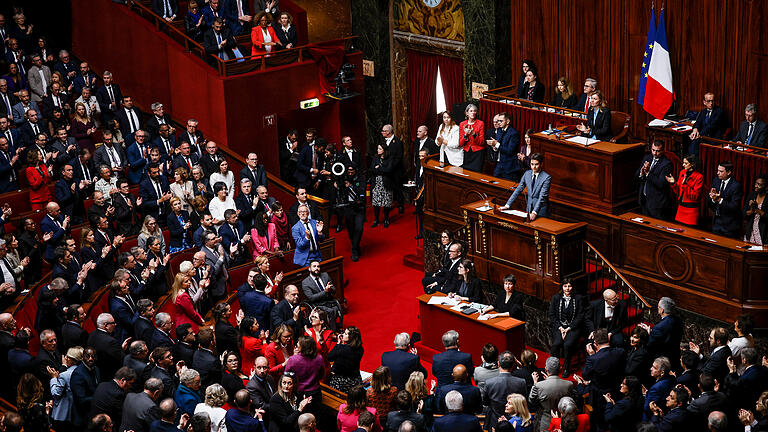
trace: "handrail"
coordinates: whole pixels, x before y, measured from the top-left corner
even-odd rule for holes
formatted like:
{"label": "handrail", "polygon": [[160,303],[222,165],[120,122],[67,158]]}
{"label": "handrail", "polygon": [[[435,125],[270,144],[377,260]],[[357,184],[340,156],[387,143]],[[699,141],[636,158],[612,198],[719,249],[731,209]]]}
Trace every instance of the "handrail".
{"label": "handrail", "polygon": [[751,153],[761,157],[768,157],[768,148],[757,147],[743,144],[738,144],[731,141],[702,136],[699,140],[703,143],[723,148],[727,148],[735,151],[739,151],[747,153]]}
{"label": "handrail", "polygon": [[651,304],[646,301],[643,297],[632,285],[606,257],[588,241],[584,240],[584,243],[588,246],[588,251],[592,251],[599,257],[601,261],[611,269],[611,271],[621,279],[623,285],[626,285],[633,295],[639,299],[643,304],[644,308],[650,308]]}
{"label": "handrail", "polygon": [[270,62],[276,65],[281,65],[304,61],[310,48],[343,43],[346,51],[351,48],[357,36],[352,36],[310,44],[260,55],[250,55],[235,59],[223,60],[217,56],[205,52],[204,46],[190,38],[187,34],[173,25],[174,21],[168,22],[153,11],[146,5],[135,0],[131,5],[135,12],[152,23],[158,31],[162,31],[184,46],[185,50],[196,54],[205,61],[213,58],[220,76],[228,76],[257,70],[265,70]]}

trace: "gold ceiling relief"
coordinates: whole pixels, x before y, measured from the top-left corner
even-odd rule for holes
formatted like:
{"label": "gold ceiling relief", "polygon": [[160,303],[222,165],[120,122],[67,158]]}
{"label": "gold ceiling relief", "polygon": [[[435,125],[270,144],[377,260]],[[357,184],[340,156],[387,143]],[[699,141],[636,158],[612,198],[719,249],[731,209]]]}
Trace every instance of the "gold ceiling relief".
{"label": "gold ceiling relief", "polygon": [[463,42],[465,37],[464,24],[464,19],[460,0],[395,0],[394,9],[394,26],[395,30],[421,35]]}

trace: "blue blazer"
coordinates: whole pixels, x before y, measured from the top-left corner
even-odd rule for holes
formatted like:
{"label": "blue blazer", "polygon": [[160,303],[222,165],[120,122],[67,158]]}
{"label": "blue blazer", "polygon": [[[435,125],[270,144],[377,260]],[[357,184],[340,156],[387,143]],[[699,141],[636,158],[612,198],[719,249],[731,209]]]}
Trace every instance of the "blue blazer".
{"label": "blue blazer", "polygon": [[643,416],[643,421],[649,421],[653,416],[649,408],[650,401],[654,401],[660,407],[665,407],[665,400],[676,383],[675,378],[667,374],[666,376],[652,385],[648,390],[645,397],[643,408],[644,409]]}
{"label": "blue blazer", "polygon": [[551,180],[551,176],[542,170],[538,175],[532,192],[530,187],[533,174],[532,170],[528,170],[523,175],[517,187],[508,200],[506,205],[510,206],[522,192],[525,187],[528,193],[528,199],[526,205],[526,213],[536,212],[537,217],[550,217],[550,211],[548,198]]}
{"label": "blue blazer", "polygon": [[72,81],[73,89],[73,95],[81,95],[81,91],[83,87],[87,86],[92,87],[92,94],[95,94],[95,89],[96,85],[91,86],[91,83],[96,76],[92,71],[87,74],[87,83],[85,78],[80,72],[75,76]]}
{"label": "blue blazer", "polygon": [[317,232],[316,223],[315,219],[309,219],[310,225],[317,243],[318,250],[314,252],[310,252],[311,241],[306,238],[305,227],[303,223],[299,220],[292,228],[292,234],[296,247],[294,255],[294,264],[298,265],[302,267],[308,266],[312,259],[322,260],[320,252],[320,242],[325,238],[324,234]]}
{"label": "blue blazer", "polygon": [[705,109],[699,112],[693,126],[698,130],[700,135],[714,138],[721,139],[727,127],[727,124],[723,109],[718,106],[714,106],[708,120],[706,116],[707,110]]}
{"label": "blue blazer", "polygon": [[434,432],[481,432],[481,426],[477,417],[474,415],[463,413],[456,413],[452,412],[442,417],[436,418],[432,430]]}
{"label": "blue blazer", "polygon": [[[172,212],[167,215],[167,227],[170,233],[169,240],[169,247],[176,248],[181,248],[183,245],[183,241],[186,237],[187,245],[192,246],[190,230],[184,228],[184,227],[179,221],[177,216]],[[189,222],[190,218],[188,211],[182,210],[180,214],[184,223]]]}
{"label": "blue blazer", "polygon": [[436,395],[439,411],[445,413],[446,411],[445,397],[449,391],[457,390],[463,397],[463,412],[469,414],[479,414],[482,410],[483,406],[481,394],[479,388],[471,384],[454,382],[441,387],[436,391]]}
{"label": "blue blazer", "polygon": [[590,106],[587,116],[587,125],[590,129],[590,133],[584,133],[581,135],[588,137],[595,136],[597,140],[608,141],[612,138],[611,125],[611,114],[609,109],[605,108],[600,108],[595,119],[594,113],[594,109]]}
{"label": "blue blazer", "polygon": [[264,293],[255,291],[246,282],[237,289],[237,295],[240,305],[246,316],[250,316],[256,319],[260,328],[266,330],[270,328],[270,315],[274,302],[268,297]]}
{"label": "blue blazer", "polygon": [[160,346],[164,346],[172,349],[175,343],[170,337],[166,335],[159,329],[155,328],[149,341],[150,351]]}
{"label": "blue blazer", "polygon": [[311,178],[311,174],[309,171],[312,167],[313,160],[312,155],[313,150],[312,147],[307,145],[303,147],[299,154],[296,170],[294,174],[297,184],[302,185],[308,184]]}
{"label": "blue blazer", "polygon": [[242,221],[238,220],[236,224],[236,227],[238,231],[239,238],[236,238],[235,234],[230,225],[226,222],[220,226],[218,233],[222,238],[222,243],[226,251],[228,251],[232,244],[241,244],[240,240],[246,233],[246,229]]}
{"label": "blue blazer", "polygon": [[[10,192],[18,190],[18,173],[16,173],[16,180],[11,181],[12,174],[15,172],[15,168],[11,164],[9,159],[7,159],[4,153],[0,151],[0,193]],[[15,149],[11,148],[9,144],[9,154],[12,159],[15,154]],[[12,133],[16,131],[13,129]]]}
{"label": "blue blazer", "polygon": [[[151,141],[150,146],[158,148],[160,152],[162,160],[163,162],[173,159],[173,155],[169,155],[162,141],[162,137],[158,136],[153,140]],[[170,135],[168,139],[173,151],[173,149],[177,148],[177,144],[176,139],[174,135]]]}
{"label": "blue blazer", "polygon": [[[47,215],[42,218],[40,225],[40,231],[44,234],[50,232],[54,235],[47,241],[44,256],[49,262],[53,260],[55,248],[63,243],[64,237],[66,233],[66,230],[60,227],[52,221],[50,217]],[[64,214],[59,214],[58,221],[63,224],[64,218]]]}
{"label": "blue blazer", "polygon": [[450,349],[434,355],[432,361],[432,372],[437,380],[437,389],[445,385],[453,383],[452,371],[455,366],[462,363],[467,369],[468,376],[474,376],[474,366],[472,361],[472,357],[470,353],[461,352],[456,349]]}
{"label": "blue blazer", "polygon": [[[157,193],[150,178],[146,176],[139,186],[139,194],[143,200],[141,208],[144,212],[157,216],[159,213],[158,198]],[[162,193],[169,192],[170,188],[167,179],[161,175],[159,182],[161,191]],[[165,210],[167,210],[168,204],[167,200],[163,205]],[[168,214],[170,212],[167,211],[164,213]]]}
{"label": "blue blazer", "polygon": [[119,341],[123,341],[128,337],[132,337],[134,324],[138,316],[137,312],[132,310],[124,301],[116,297],[112,296],[109,304],[110,308],[110,312],[113,316],[117,324],[114,336]]}
{"label": "blue blazer", "polygon": [[520,144],[520,137],[518,131],[509,126],[506,131],[500,128],[494,138],[500,143],[499,148],[499,158],[494,171],[494,176],[507,179],[514,179],[521,169],[520,163],[517,157]]}
{"label": "blue blazer", "polygon": [[428,372],[421,364],[419,357],[405,350],[396,349],[392,351],[384,352],[381,357],[381,364],[388,367],[390,370],[392,381],[392,385],[399,389],[403,389],[412,372],[421,371],[426,378]]}
{"label": "blue blazer", "polygon": [[[134,141],[127,146],[126,153],[129,165],[127,175],[128,179],[131,184],[139,184],[141,181],[145,172],[148,161],[143,155],[137,143]],[[150,144],[145,142],[145,145],[148,149]]]}
{"label": "blue blazer", "polygon": [[683,332],[683,327],[680,318],[673,315],[665,317],[654,326],[650,333],[647,348],[653,359],[659,356],[665,356],[670,359],[677,359],[681,356],[679,347]]}
{"label": "blue blazer", "polygon": [[[26,122],[25,111],[22,103],[20,102],[12,107],[14,120],[14,124],[18,127]],[[35,101],[29,101],[30,108],[38,113],[38,120],[43,119],[42,112]],[[47,128],[42,128],[41,126],[40,131],[47,134]]]}

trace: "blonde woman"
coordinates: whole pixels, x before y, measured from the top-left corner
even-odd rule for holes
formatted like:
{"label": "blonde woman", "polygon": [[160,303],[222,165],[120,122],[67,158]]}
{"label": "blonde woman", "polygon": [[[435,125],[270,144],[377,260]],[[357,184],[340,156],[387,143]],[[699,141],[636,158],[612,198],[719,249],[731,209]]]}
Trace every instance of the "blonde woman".
{"label": "blonde woman", "polygon": [[195,186],[193,182],[188,179],[187,169],[180,167],[173,171],[174,182],[170,184],[170,192],[181,201],[183,211],[190,212],[191,203],[195,196]]}
{"label": "blonde woman", "polygon": [[172,288],[171,299],[175,306],[174,313],[174,322],[178,325],[189,323],[194,331],[197,332],[198,326],[203,325],[204,321],[200,314],[195,310],[194,303],[188,291],[191,285],[190,279],[188,275],[180,272],[175,275],[174,283]]}
{"label": "blonde woman", "polygon": [[166,251],[166,246],[162,231],[158,225],[156,219],[150,215],[146,215],[142,227],[137,239],[138,246],[143,249],[147,250],[147,239],[151,237],[156,237],[161,244],[161,250]]}
{"label": "blonde woman", "polygon": [[416,412],[422,413],[430,424],[432,416],[437,410],[437,401],[434,392],[437,383],[435,379],[431,383],[431,388],[429,391],[426,386],[424,374],[420,371],[412,372],[408,380],[405,385],[405,390],[411,395]]}
{"label": "blonde woman", "polygon": [[512,424],[515,432],[531,432],[534,428],[533,416],[528,409],[526,398],[520,394],[514,393],[507,396],[507,402],[505,406],[505,414],[498,419],[499,422],[507,421]]}
{"label": "blonde woman", "polygon": [[438,130],[438,134],[435,140],[440,147],[440,161],[449,163],[454,166],[462,166],[464,157],[463,149],[459,144],[459,128],[449,111],[446,111],[441,114],[442,122]]}
{"label": "blonde woman", "polygon": [[91,152],[95,152],[95,147],[91,137],[96,131],[93,121],[89,118],[85,104],[81,102],[77,102],[75,106],[75,111],[74,116],[71,122],[70,133],[77,141],[79,148],[88,148]]}
{"label": "blonde woman", "polygon": [[211,423],[211,428],[210,432],[227,432],[225,420],[226,410],[222,407],[228,402],[228,395],[224,387],[219,384],[212,384],[206,388],[204,402],[199,404],[195,407],[194,414],[205,413],[210,417]]}

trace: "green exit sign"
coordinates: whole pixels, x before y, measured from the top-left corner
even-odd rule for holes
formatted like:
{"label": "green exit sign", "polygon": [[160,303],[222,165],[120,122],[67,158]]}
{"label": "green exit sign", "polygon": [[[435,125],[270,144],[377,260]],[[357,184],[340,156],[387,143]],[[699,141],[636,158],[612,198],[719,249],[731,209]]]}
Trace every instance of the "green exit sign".
{"label": "green exit sign", "polygon": [[318,107],[320,103],[318,98],[311,98],[313,99],[304,100],[300,102],[300,108],[303,109],[309,109],[313,108]]}

